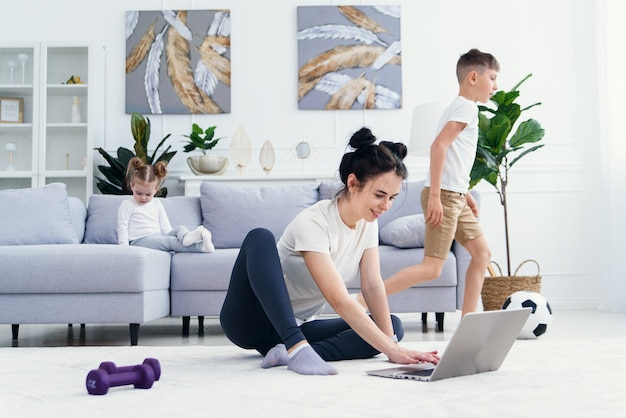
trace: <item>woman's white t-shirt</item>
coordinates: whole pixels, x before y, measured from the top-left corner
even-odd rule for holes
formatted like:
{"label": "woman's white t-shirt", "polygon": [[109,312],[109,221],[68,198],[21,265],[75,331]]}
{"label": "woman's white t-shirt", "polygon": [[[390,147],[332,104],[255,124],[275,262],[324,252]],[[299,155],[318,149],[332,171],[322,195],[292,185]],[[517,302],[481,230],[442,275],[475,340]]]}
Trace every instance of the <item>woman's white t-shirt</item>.
{"label": "woman's white t-shirt", "polygon": [[[450,121],[465,123],[465,127],[456,139],[449,146],[444,163],[444,167],[441,180],[441,189],[465,194],[468,190],[471,170],[475,159],[478,136],[478,108],[475,102],[458,95],[447,108],[443,112],[436,132],[438,135],[446,124]],[[425,186],[430,186],[430,170],[428,170],[426,175]]]}
{"label": "woman's white t-shirt", "polygon": [[349,228],[340,217],[336,199],[333,200],[321,200],[298,214],[287,227],[278,242],[277,247],[287,288],[296,319],[299,324],[312,319],[321,313],[325,305],[326,301],[307,268],[301,253],[303,251],[312,251],[330,255],[337,271],[346,284],[359,278],[359,266],[363,253],[366,249],[378,246],[378,222],[367,222],[363,219],[359,221],[354,229]]}

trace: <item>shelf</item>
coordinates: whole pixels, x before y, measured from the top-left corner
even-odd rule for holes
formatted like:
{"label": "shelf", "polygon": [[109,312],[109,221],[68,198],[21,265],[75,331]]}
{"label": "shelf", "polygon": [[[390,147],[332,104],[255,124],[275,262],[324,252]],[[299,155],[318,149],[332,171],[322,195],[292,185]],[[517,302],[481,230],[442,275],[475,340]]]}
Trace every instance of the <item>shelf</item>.
{"label": "shelf", "polygon": [[33,94],[33,85],[1,84],[0,85],[0,96],[19,96],[17,97],[32,96]]}
{"label": "shelf", "polygon": [[49,170],[44,172],[44,177],[53,177],[57,178],[61,177],[74,178],[86,177],[88,173],[86,170]]}
{"label": "shelf", "polygon": [[59,96],[68,95],[83,95],[87,94],[88,90],[87,84],[48,84],[47,87],[47,94],[50,96],[54,96],[61,95]]}
{"label": "shelf", "polygon": [[33,172],[29,171],[12,171],[0,170],[0,178],[13,179],[26,178],[30,178],[34,175]]}
{"label": "shelf", "polygon": [[83,130],[87,128],[87,123],[49,123],[45,126],[49,129],[54,130]]}
{"label": "shelf", "polygon": [[0,131],[6,131],[23,132],[27,132],[33,128],[33,124],[31,123],[0,123]]}

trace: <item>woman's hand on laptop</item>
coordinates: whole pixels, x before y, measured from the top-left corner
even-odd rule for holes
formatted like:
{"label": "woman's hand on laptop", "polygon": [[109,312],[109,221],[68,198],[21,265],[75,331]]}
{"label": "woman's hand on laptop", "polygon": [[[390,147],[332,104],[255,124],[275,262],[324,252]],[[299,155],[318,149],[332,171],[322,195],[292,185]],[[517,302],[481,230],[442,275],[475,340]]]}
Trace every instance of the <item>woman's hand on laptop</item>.
{"label": "woman's hand on laptop", "polygon": [[439,361],[439,357],[436,350],[428,352],[423,352],[407,349],[400,346],[396,345],[392,352],[386,354],[391,362],[401,364],[431,363],[436,365]]}

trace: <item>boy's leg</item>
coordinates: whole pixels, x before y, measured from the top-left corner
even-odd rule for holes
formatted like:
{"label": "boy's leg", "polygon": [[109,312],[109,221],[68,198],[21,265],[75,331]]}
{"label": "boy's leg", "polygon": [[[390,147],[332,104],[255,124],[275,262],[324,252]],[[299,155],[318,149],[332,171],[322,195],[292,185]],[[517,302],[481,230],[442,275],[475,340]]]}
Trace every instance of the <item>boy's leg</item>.
{"label": "boy's leg", "polygon": [[[442,190],[441,195],[442,204],[444,209],[444,215],[441,225],[436,226],[426,223],[425,230],[424,260],[420,263],[406,268],[402,270],[385,280],[385,288],[388,296],[423,282],[437,278],[440,274],[452,244],[457,226],[457,218],[466,204],[465,197],[459,193],[455,193]],[[424,211],[428,208],[429,188],[424,188],[421,193],[421,204]]]}
{"label": "boy's leg", "polygon": [[469,312],[474,312],[478,310],[478,303],[482,288],[487,267],[491,258],[491,253],[485,237],[481,236],[464,243],[464,247],[467,249],[471,256],[471,260],[466,273],[465,284],[465,289],[462,312],[462,316]]}
{"label": "boy's leg", "polygon": [[486,271],[491,258],[491,252],[485,237],[478,221],[467,205],[459,215],[457,231],[455,238],[458,242],[466,248],[470,254],[471,258],[466,274],[465,281],[465,288],[462,311],[462,316],[469,312],[474,312],[478,310],[478,305]]}
{"label": "boy's leg", "polygon": [[423,262],[403,269],[388,278],[384,282],[386,292],[388,296],[399,292],[426,281],[434,279],[440,275],[445,261],[445,259],[434,257],[425,256]]}

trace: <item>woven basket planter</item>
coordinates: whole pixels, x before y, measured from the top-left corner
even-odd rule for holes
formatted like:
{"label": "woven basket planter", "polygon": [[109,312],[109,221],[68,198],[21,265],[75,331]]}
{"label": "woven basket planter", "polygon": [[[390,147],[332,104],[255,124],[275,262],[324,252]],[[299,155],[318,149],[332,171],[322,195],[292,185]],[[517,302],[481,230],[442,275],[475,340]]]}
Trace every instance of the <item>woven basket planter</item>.
{"label": "woven basket planter", "polygon": [[[539,264],[534,260],[524,260],[515,271],[513,276],[502,276],[502,272],[499,265],[492,261],[489,266],[490,276],[485,277],[484,283],[481,292],[483,307],[485,311],[501,309],[506,298],[517,291],[526,290],[540,293],[541,289],[541,280]],[[533,276],[518,276],[517,274],[520,268],[527,262],[535,263],[537,267],[537,275]],[[499,270],[500,276],[496,276],[491,266],[493,263]]]}

